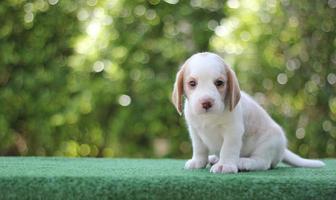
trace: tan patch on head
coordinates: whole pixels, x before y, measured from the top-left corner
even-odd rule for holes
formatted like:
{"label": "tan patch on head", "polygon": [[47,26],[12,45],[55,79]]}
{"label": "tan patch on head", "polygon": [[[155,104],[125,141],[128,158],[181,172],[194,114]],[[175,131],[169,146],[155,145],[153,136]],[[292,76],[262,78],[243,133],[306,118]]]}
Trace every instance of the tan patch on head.
{"label": "tan patch on head", "polygon": [[187,60],[182,66],[178,72],[177,72],[175,81],[172,94],[172,102],[179,114],[182,115],[183,94],[184,92],[184,78],[187,68]]}
{"label": "tan patch on head", "polygon": [[225,96],[227,95],[227,83],[228,85],[227,79],[223,74],[222,76],[218,78],[223,81],[224,81],[224,85],[221,87],[217,87],[217,89],[220,94],[223,101],[225,100]]}

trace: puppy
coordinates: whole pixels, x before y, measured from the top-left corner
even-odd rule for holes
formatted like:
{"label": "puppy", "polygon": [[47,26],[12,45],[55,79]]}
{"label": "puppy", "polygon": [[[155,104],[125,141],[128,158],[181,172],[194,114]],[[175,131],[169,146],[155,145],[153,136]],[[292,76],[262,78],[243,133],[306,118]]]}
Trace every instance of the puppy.
{"label": "puppy", "polygon": [[185,118],[187,123],[192,144],[193,151],[192,158],[186,162],[185,169],[197,169],[206,167],[208,163],[213,164],[209,171],[215,173],[236,173],[239,171],[245,171],[266,170],[274,167],[281,161],[293,166],[300,167],[321,167],[325,164],[320,161],[301,158],[287,149],[286,138],[283,130],[249,95],[241,91],[235,74],[232,70],[224,61],[221,57],[213,53],[204,52],[206,53],[198,53],[190,57],[183,65],[177,73],[172,96],[172,101],[178,112],[182,115],[182,96],[185,96],[184,110]]}

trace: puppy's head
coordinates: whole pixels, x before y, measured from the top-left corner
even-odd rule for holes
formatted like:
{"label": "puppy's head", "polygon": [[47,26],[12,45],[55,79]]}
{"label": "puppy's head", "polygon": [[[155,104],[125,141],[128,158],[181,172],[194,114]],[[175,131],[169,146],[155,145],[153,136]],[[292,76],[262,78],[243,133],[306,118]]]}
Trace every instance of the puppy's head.
{"label": "puppy's head", "polygon": [[180,115],[182,112],[182,95],[185,95],[192,112],[195,114],[202,114],[209,113],[218,114],[223,112],[226,107],[231,111],[235,108],[240,99],[240,91],[238,82],[235,74],[230,67],[226,64],[222,58],[215,54],[211,53],[198,53],[188,59],[177,73],[172,96],[172,101]]}

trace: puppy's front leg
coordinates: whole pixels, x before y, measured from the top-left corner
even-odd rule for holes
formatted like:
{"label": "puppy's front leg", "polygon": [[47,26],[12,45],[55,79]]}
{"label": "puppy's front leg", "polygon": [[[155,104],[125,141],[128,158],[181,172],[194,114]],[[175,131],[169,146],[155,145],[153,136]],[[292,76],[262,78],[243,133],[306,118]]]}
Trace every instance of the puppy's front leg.
{"label": "puppy's front leg", "polygon": [[239,159],[241,147],[242,145],[242,139],[243,131],[239,128],[234,128],[230,130],[232,131],[226,132],[228,133],[224,135],[224,141],[220,151],[219,160],[218,162],[211,167],[210,172],[215,173],[237,173],[238,169],[237,164]]}
{"label": "puppy's front leg", "polygon": [[185,165],[185,169],[197,169],[206,167],[208,160],[208,149],[204,143],[201,139],[196,131],[196,130],[191,127],[189,127],[189,131],[192,142],[193,153],[192,158],[193,159],[188,160]]}

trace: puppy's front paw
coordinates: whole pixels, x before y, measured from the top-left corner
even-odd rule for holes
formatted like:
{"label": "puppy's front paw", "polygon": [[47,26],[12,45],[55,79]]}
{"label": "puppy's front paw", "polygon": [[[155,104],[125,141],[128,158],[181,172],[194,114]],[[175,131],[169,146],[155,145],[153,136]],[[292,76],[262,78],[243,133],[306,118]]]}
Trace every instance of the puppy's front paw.
{"label": "puppy's front paw", "polygon": [[238,169],[236,165],[234,164],[225,164],[218,162],[212,166],[210,170],[210,172],[215,173],[237,173],[238,171]]}
{"label": "puppy's front paw", "polygon": [[205,160],[191,159],[187,161],[184,168],[187,169],[198,169],[203,168],[207,165],[207,161]]}

